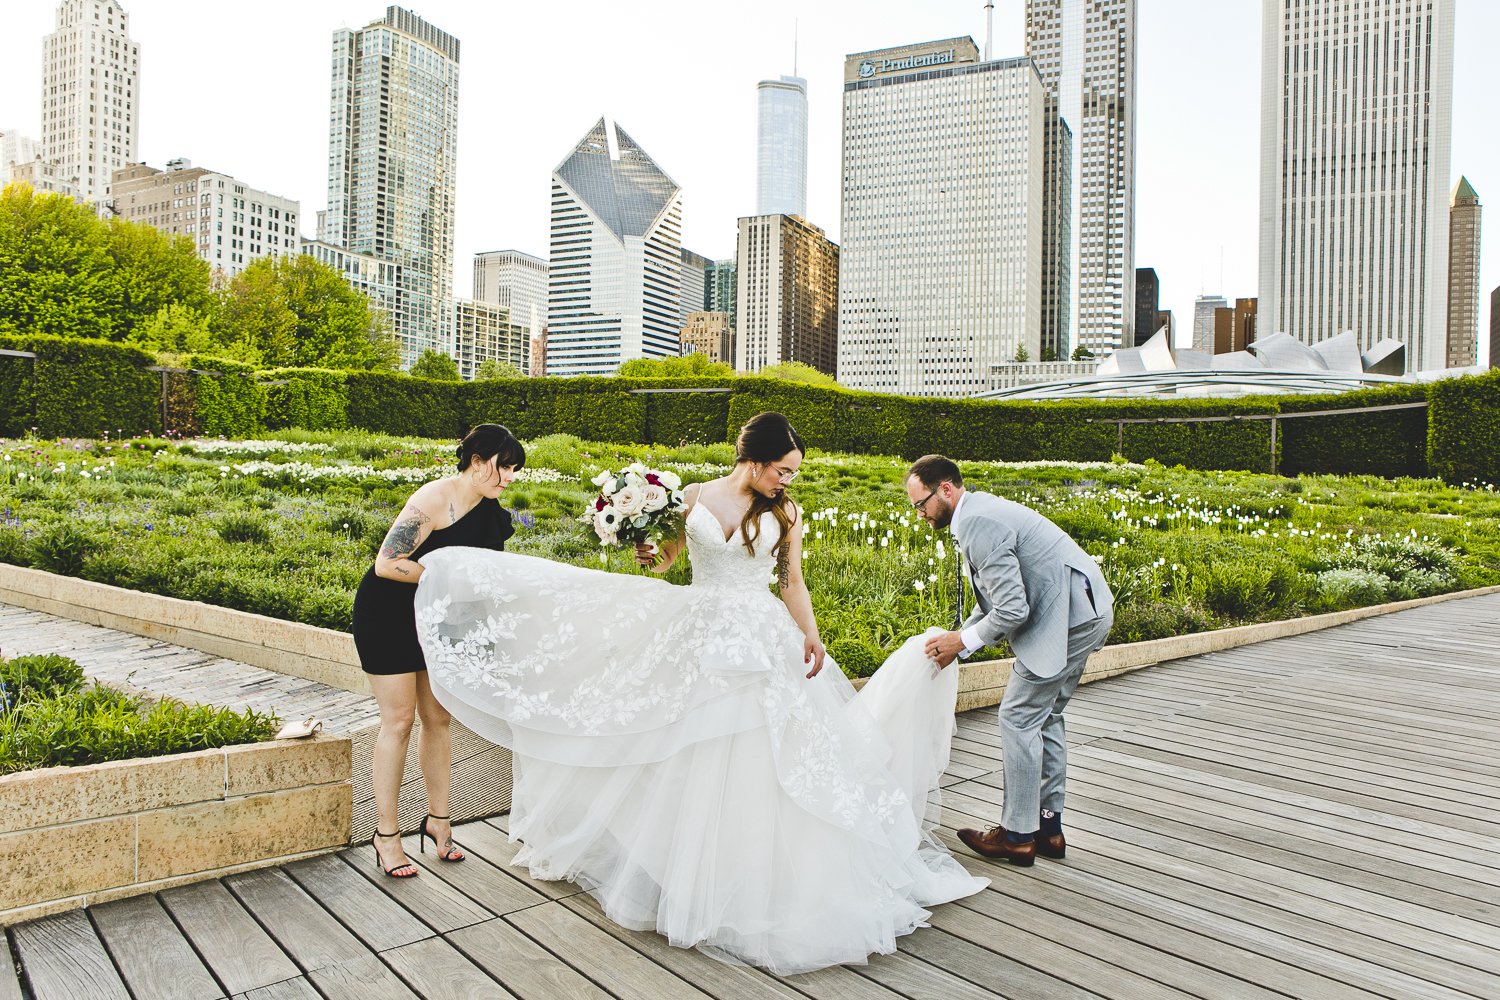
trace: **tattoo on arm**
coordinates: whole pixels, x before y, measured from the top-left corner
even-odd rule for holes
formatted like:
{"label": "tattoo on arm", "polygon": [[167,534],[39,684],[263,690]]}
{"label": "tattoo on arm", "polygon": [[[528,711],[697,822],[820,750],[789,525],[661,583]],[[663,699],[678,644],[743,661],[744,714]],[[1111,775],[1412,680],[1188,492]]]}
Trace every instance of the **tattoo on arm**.
{"label": "tattoo on arm", "polygon": [[418,547],[418,540],[423,526],[430,522],[430,518],[418,508],[408,505],[399,516],[388,533],[381,547],[380,556],[389,560],[399,559],[410,555]]}
{"label": "tattoo on arm", "polygon": [[404,576],[410,576],[410,570],[406,567],[397,565],[393,568],[395,572]]}
{"label": "tattoo on arm", "polygon": [[777,563],[777,577],[779,590],[785,591],[790,585],[791,574],[790,545],[782,547],[779,553]]}

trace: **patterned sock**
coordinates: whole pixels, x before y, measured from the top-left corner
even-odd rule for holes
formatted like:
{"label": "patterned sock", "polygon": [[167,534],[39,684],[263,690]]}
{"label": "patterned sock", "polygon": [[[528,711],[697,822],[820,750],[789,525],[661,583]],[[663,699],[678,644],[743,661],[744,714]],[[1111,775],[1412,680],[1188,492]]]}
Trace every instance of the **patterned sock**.
{"label": "patterned sock", "polygon": [[1014,844],[1022,844],[1034,842],[1035,833],[1019,833],[1007,830],[1006,835],[1007,842]]}
{"label": "patterned sock", "polygon": [[1040,826],[1040,833],[1046,836],[1059,835],[1062,831],[1062,824],[1061,813],[1043,809],[1041,813]]}

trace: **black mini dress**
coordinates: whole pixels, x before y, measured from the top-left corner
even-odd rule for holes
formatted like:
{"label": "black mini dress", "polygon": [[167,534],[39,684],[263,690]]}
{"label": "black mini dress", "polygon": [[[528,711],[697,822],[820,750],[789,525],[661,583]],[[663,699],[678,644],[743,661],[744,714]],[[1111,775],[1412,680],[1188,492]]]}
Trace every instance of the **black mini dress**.
{"label": "black mini dress", "polygon": [[[417,637],[414,612],[415,584],[376,576],[373,564],[361,581],[356,593],[353,610],[353,636],[363,670],[369,674],[392,675],[426,670],[425,660]],[[417,560],[427,553],[443,547],[462,546],[502,550],[505,542],[514,532],[511,516],[495,499],[484,498],[453,525],[431,531],[409,558]]]}

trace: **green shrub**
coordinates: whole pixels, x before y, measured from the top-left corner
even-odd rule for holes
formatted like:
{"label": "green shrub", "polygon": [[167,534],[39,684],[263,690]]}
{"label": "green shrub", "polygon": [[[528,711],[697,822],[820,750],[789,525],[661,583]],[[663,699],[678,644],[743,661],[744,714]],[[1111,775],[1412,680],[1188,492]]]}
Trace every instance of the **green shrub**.
{"label": "green shrub", "polygon": [[[0,377],[0,414],[6,422],[13,422],[30,407],[33,411],[32,424],[42,436],[95,436],[106,432],[132,434],[161,432],[161,380],[157,373],[146,370],[156,362],[153,356],[135,348],[104,341],[44,336],[0,336],[0,348],[30,351],[37,355],[30,376]],[[9,398],[10,392],[20,392],[20,398]]]}
{"label": "green shrub", "polygon": [[882,650],[859,638],[843,637],[832,641],[827,647],[828,653],[847,675],[855,677],[869,677],[880,667],[886,658]]}
{"label": "green shrub", "polygon": [[1340,568],[1319,572],[1316,577],[1319,603],[1327,610],[1333,611],[1379,604],[1387,600],[1391,591],[1391,581],[1380,573],[1365,569],[1353,568]]}
{"label": "green shrub", "polygon": [[264,520],[256,514],[245,512],[232,512],[221,517],[216,524],[215,529],[220,538],[232,544],[242,544],[265,545],[271,541],[271,532]]}
{"label": "green shrub", "polygon": [[397,435],[450,439],[458,438],[465,429],[457,396],[463,383],[418,378],[396,373],[364,371],[352,371],[345,374],[348,426]]}
{"label": "green shrub", "polygon": [[[1421,408],[1358,414],[1343,414],[1278,421],[1281,457],[1279,472],[1291,476],[1307,472],[1330,474],[1369,474],[1390,477],[1427,475],[1427,412]],[[1426,385],[1401,385],[1331,395],[1276,397],[1277,409],[1285,413],[1351,409],[1419,402],[1426,398]]]}
{"label": "green shrub", "polygon": [[[0,436],[19,437],[36,425],[34,359],[20,357],[0,356]],[[11,338],[0,338],[0,347],[18,349],[11,344],[18,343]]]}
{"label": "green shrub", "polygon": [[56,697],[80,690],[85,682],[82,668],[71,658],[53,654],[33,654],[0,660],[0,711],[8,711],[24,701]]}
{"label": "green shrub", "polygon": [[266,391],[258,382],[256,369],[252,366],[225,359],[192,355],[185,360],[191,368],[211,374],[195,374],[195,400],[194,413],[198,433],[211,436],[248,437],[258,432],[262,427],[266,408]]}
{"label": "green shrub", "polygon": [[1426,387],[1429,401],[1427,431],[1427,461],[1431,474],[1451,483],[1500,484],[1500,370],[1492,370],[1480,375],[1437,381]]}
{"label": "green shrub", "polygon": [[31,564],[43,570],[61,575],[78,576],[88,555],[96,548],[96,539],[72,521],[63,521],[53,525],[32,541]]}
{"label": "green shrub", "polygon": [[1208,562],[1198,568],[1190,581],[1190,591],[1194,602],[1216,616],[1237,622],[1295,616],[1311,592],[1309,578],[1285,559],[1269,555],[1258,560],[1232,559]]}
{"label": "green shrub", "polygon": [[1211,630],[1219,626],[1209,614],[1193,606],[1160,601],[1141,601],[1116,605],[1114,622],[1108,642],[1112,644],[1128,643],[1165,638]]}
{"label": "green shrub", "polygon": [[266,394],[264,422],[268,428],[279,429],[294,427],[312,430],[339,430],[348,427],[348,399],[345,383],[345,373],[318,369],[280,369],[262,372],[264,390]]}

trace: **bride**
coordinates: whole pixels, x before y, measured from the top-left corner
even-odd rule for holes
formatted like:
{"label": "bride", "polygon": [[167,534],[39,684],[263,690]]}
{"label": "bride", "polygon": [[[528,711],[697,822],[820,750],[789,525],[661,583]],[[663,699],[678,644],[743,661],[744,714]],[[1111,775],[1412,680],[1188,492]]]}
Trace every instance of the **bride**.
{"label": "bride", "polygon": [[[571,880],[594,895],[609,917],[627,928],[658,931],[673,944],[788,975],[895,951],[896,938],[924,925],[931,906],[978,892],[988,881],[970,876],[934,838],[936,784],[948,763],[958,672],[937,670],[922,652],[923,635],[908,640],[858,693],[823,650],[801,568],[802,513],[786,494],[804,456],[803,444],[782,415],[764,412],[747,423],[737,441],[735,468],[725,477],[686,488],[685,537],[667,542],[656,570],[663,573],[686,544],[694,568],[691,586],[582,568],[510,553],[451,547],[427,555],[416,595],[416,617],[433,693],[446,708],[475,733],[513,750],[511,837],[525,844],[514,860],[539,878]],[[774,570],[782,600],[767,590]]]}

